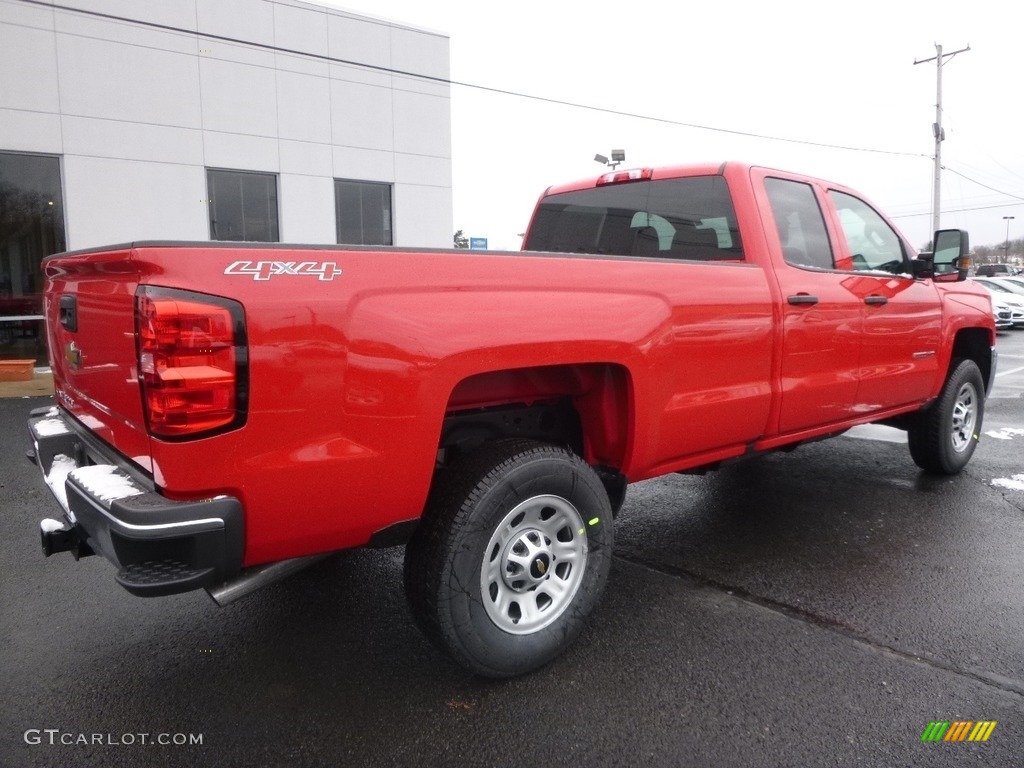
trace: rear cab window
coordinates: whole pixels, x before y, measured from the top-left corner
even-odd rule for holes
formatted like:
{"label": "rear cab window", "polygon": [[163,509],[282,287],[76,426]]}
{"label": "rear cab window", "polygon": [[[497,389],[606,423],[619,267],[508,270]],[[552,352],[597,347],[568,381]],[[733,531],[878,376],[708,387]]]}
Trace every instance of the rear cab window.
{"label": "rear cab window", "polygon": [[743,260],[743,252],[734,205],[725,180],[721,175],[623,182],[551,195],[540,203],[523,247],[527,250],[690,260]]}

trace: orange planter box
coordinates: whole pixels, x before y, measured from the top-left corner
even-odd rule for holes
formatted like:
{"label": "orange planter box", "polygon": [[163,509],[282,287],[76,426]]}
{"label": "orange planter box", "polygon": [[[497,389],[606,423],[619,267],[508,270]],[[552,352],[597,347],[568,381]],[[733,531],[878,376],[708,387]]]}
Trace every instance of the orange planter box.
{"label": "orange planter box", "polygon": [[14,360],[0,360],[0,381],[31,381],[33,378],[35,361],[32,359],[16,359]]}

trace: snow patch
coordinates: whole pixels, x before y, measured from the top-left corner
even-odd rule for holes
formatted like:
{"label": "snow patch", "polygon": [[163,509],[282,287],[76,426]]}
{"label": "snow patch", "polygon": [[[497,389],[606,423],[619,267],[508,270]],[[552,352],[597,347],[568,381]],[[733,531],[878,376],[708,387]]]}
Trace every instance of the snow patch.
{"label": "snow patch", "polygon": [[1011,440],[1015,437],[1020,437],[1024,436],[1024,429],[1010,428],[1003,428],[998,430],[991,430],[985,433],[987,437],[1003,440]]}
{"label": "snow patch", "polygon": [[58,418],[46,418],[35,423],[34,428],[38,437],[47,437],[70,433],[70,431],[64,422]]}
{"label": "snow patch", "polygon": [[992,480],[991,484],[994,486],[1004,488],[1011,490],[1024,491],[1024,474],[1017,474],[1008,479],[1002,478]]}
{"label": "snow patch", "polygon": [[883,425],[874,424],[858,425],[850,429],[845,436],[852,438],[906,444],[908,439],[905,431]]}
{"label": "snow patch", "polygon": [[47,533],[64,530],[65,526],[64,524],[54,519],[47,518],[40,521],[40,527],[42,531]]}
{"label": "snow patch", "polygon": [[49,471],[46,476],[45,481],[64,509],[69,511],[69,506],[65,486],[65,481],[70,472],[76,469],[77,465],[74,460],[63,454],[57,454],[54,459]]}
{"label": "snow patch", "polygon": [[144,491],[136,487],[128,477],[121,473],[113,465],[95,465],[76,469],[72,472],[74,479],[79,483],[93,496],[107,503],[132,496],[141,495]]}

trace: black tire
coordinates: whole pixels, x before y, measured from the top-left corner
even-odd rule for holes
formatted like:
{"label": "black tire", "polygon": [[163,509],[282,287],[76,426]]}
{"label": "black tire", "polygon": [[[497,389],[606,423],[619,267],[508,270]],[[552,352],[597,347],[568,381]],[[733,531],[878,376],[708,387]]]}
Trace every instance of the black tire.
{"label": "black tire", "polygon": [[961,471],[971,459],[979,439],[983,420],[985,392],[983,379],[978,366],[971,360],[959,359],[954,361],[949,375],[937,400],[927,409],[918,413],[908,429],[908,442],[912,459],[921,469],[935,474],[952,475]]}
{"label": "black tire", "polygon": [[490,444],[457,460],[437,478],[420,525],[407,547],[404,570],[405,592],[414,617],[425,634],[459,663],[479,675],[501,679],[530,672],[551,661],[573,642],[599,601],[609,572],[613,548],[612,514],[607,494],[595,472],[571,451],[526,440],[510,440]]}

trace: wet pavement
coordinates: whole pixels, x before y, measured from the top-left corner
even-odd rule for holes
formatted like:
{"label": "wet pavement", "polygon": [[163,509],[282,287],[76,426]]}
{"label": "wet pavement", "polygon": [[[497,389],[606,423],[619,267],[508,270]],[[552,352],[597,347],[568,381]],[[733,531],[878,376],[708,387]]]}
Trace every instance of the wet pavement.
{"label": "wet pavement", "polygon": [[[916,471],[901,433],[873,427],[701,476],[671,476],[633,486],[616,524],[616,558],[605,598],[577,645],[550,666],[523,679],[498,684],[475,679],[448,662],[415,630],[401,594],[401,549],[344,553],[226,608],[217,608],[203,592],[149,600],[133,598],[114,584],[112,568],[97,558],[41,557],[37,521],[56,510],[34,467],[24,460],[26,413],[49,398],[0,399],[0,766],[369,765],[566,765],[865,766],[1021,765],[1024,738],[1024,332],[1000,335],[1000,376],[988,408],[981,444],[969,468],[956,478],[933,478]],[[986,743],[921,742],[929,721],[997,721]]]}

